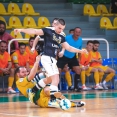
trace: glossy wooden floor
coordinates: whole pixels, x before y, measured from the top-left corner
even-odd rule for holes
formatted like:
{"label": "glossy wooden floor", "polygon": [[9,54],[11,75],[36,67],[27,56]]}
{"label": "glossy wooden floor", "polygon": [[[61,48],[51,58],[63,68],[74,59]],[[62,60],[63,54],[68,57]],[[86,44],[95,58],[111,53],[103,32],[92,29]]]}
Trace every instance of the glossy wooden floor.
{"label": "glossy wooden floor", "polygon": [[64,93],[65,96],[70,99],[77,101],[81,100],[86,102],[86,106],[83,107],[71,108],[67,111],[63,111],[59,109],[53,108],[40,108],[37,106],[29,102],[28,99],[27,99],[21,95],[17,94],[0,94],[0,117],[117,117],[117,91],[113,90],[115,91],[108,90],[110,91],[93,91],[87,92],[85,91],[81,93],[69,92]]}

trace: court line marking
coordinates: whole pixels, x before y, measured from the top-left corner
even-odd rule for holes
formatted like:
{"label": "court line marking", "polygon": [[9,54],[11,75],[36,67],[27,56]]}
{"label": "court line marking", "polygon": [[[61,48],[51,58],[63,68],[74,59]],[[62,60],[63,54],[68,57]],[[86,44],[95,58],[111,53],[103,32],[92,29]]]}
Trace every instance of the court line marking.
{"label": "court line marking", "polygon": [[28,116],[33,117],[42,117],[40,116],[27,115],[23,115],[15,114],[4,113],[0,113],[0,115],[6,115],[13,116],[11,115],[16,116],[21,116],[19,117],[23,116],[27,116],[26,117]]}

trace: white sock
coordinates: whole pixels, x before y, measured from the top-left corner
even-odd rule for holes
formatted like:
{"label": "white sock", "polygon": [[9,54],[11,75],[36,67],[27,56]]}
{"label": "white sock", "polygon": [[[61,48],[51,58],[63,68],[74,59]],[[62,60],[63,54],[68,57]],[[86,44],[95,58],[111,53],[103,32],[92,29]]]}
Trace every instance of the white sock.
{"label": "white sock", "polygon": [[101,81],[99,84],[102,85]]}
{"label": "white sock", "polygon": [[81,86],[85,87],[85,84],[84,84]]}
{"label": "white sock", "polygon": [[106,81],[104,79],[103,84],[106,84]]}
{"label": "white sock", "polygon": [[39,82],[39,84],[43,89],[46,85],[43,80],[42,78]]}
{"label": "white sock", "polygon": [[58,92],[58,87],[54,85],[50,85],[50,90],[53,90]]}
{"label": "white sock", "polygon": [[99,84],[96,84],[96,86],[99,86]]}

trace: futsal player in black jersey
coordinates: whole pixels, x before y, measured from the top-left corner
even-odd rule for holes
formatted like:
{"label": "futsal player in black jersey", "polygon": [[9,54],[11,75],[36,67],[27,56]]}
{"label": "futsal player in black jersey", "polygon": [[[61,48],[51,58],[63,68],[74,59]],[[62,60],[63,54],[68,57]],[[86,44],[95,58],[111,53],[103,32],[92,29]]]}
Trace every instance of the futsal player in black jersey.
{"label": "futsal player in black jersey", "polygon": [[66,42],[65,41],[65,37],[62,35],[60,35],[61,31],[62,33],[65,27],[65,21],[63,19],[59,19],[56,24],[55,27],[48,27],[40,29],[14,29],[14,31],[16,34],[22,32],[26,33],[30,35],[34,34],[37,35],[43,35],[44,39],[44,46],[45,46],[43,55],[41,57],[41,62],[46,71],[47,77],[47,78],[40,80],[38,84],[33,88],[32,92],[35,92],[40,89],[45,87],[47,83],[48,84],[51,83],[50,88],[50,94],[51,100],[48,104],[48,106],[55,106],[57,104],[56,97],[54,95],[55,92],[58,92],[59,75],[59,72],[56,64],[57,62],[57,60],[55,59],[57,52],[57,51],[59,48],[61,46],[67,50],[71,52],[78,53],[87,53],[87,51],[83,49],[84,50],[80,50],[75,48],[71,46]]}

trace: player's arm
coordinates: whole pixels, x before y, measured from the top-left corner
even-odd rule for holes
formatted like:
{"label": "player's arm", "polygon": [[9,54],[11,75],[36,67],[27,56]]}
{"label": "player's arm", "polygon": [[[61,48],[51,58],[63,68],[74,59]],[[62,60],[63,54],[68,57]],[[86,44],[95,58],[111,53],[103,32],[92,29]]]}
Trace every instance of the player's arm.
{"label": "player's arm", "polygon": [[92,58],[91,62],[97,62],[102,64],[102,58],[100,53],[98,53],[99,55],[100,56],[96,59],[94,59]]}
{"label": "player's arm", "polygon": [[8,63],[7,69],[10,70],[12,66],[12,62],[10,60]]}
{"label": "player's arm", "polygon": [[30,72],[29,61],[27,61],[26,64],[26,68],[28,72]]}
{"label": "player's arm", "polygon": [[18,63],[16,63],[14,64],[15,68],[16,68],[20,67]]}
{"label": "player's arm", "polygon": [[6,69],[9,70],[11,69],[12,65],[10,54],[8,60],[8,65]]}
{"label": "player's arm", "polygon": [[14,52],[11,56],[12,60],[12,61],[14,64],[15,68],[20,67],[19,64],[18,60],[18,56],[17,53]]}
{"label": "player's arm", "polygon": [[62,49],[58,54],[59,57],[63,57],[65,50],[65,48],[62,48]]}
{"label": "player's arm", "polygon": [[34,41],[33,44],[31,51],[34,52],[36,46],[40,38],[40,36],[37,36]]}
{"label": "player's arm", "polygon": [[79,53],[87,53],[86,49],[81,49],[83,50],[77,49],[74,47],[70,46],[67,42],[64,42],[61,44],[63,48],[64,48],[70,52]]}
{"label": "player's arm", "polygon": [[17,34],[21,32],[31,35],[44,35],[44,33],[42,29],[37,29],[30,28],[26,29],[14,29],[14,33]]}
{"label": "player's arm", "polygon": [[94,61],[102,64],[102,59],[100,58],[101,59],[96,60],[98,59],[94,59]]}
{"label": "player's arm", "polygon": [[39,54],[36,58],[36,60],[32,69],[31,70],[29,75],[28,76],[28,81],[31,81],[34,77],[37,71],[39,64],[39,63],[41,56]]}

